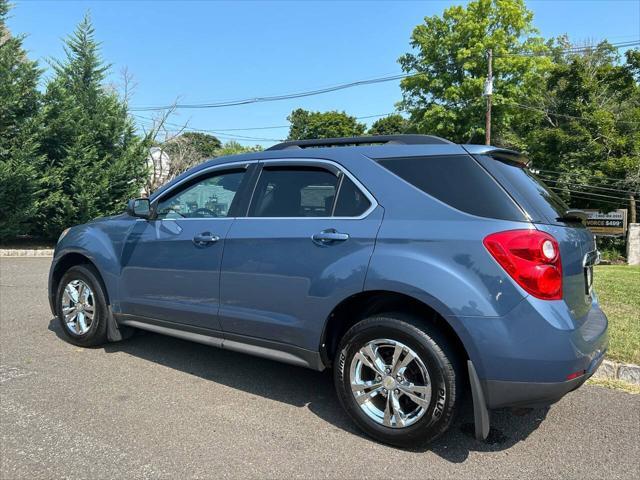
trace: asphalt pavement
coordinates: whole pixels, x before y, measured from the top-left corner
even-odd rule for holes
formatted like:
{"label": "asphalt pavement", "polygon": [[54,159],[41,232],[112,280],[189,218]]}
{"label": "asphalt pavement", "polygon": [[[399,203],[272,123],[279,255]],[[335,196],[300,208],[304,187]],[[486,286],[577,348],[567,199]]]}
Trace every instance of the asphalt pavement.
{"label": "asphalt pavement", "polygon": [[0,479],[32,478],[295,478],[513,478],[640,478],[640,396],[588,384],[550,408],[524,412],[498,411],[492,413],[492,432],[487,442],[473,440],[469,404],[448,433],[429,447],[406,451],[379,444],[360,434],[342,411],[335,396],[330,375],[149,333],[100,348],[81,349],[63,341],[60,327],[49,311],[46,288],[49,258],[0,258]]}

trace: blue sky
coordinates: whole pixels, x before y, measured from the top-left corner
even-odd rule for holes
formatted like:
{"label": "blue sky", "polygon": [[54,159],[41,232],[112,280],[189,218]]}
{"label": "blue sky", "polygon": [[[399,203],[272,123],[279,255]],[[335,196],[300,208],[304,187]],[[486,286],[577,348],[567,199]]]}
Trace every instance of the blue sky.
{"label": "blue sky", "polygon": [[[167,104],[179,97],[182,102],[211,102],[294,92],[401,72],[396,58],[408,51],[411,30],[427,16],[439,14],[450,5],[462,2],[438,1],[353,1],[349,2],[255,1],[73,1],[15,0],[8,25],[14,34],[26,34],[25,45],[31,57],[45,64],[46,58],[62,56],[62,39],[73,30],[86,11],[90,10],[104,59],[112,64],[112,82],[119,82],[119,72],[126,66],[137,84],[131,104],[135,106]],[[183,110],[173,117],[173,121],[204,129],[224,129],[284,125],[291,110],[300,107],[313,110],[344,110],[357,117],[392,112],[401,95],[397,82],[355,88],[308,98],[207,110]],[[615,43],[640,38],[640,0],[581,1],[577,0],[527,1],[535,15],[534,23],[545,37],[567,33],[574,42],[607,39]],[[286,137],[287,128],[228,132],[232,134],[275,139]],[[270,145],[275,142],[250,140],[241,143]]]}

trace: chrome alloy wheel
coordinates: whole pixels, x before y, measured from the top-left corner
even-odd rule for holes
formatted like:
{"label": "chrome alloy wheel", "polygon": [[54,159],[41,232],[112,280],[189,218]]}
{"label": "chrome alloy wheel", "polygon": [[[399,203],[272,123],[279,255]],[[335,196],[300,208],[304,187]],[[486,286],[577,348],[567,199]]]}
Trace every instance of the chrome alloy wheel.
{"label": "chrome alloy wheel", "polygon": [[376,339],[367,343],[353,357],[350,368],[350,377],[351,389],[356,401],[364,413],[376,423],[393,428],[407,427],[417,422],[427,412],[431,399],[431,383],[426,365],[413,350],[398,341],[387,339]]}
{"label": "chrome alloy wheel", "polygon": [[80,335],[87,333],[91,326],[95,312],[94,294],[88,285],[82,280],[73,280],[64,287],[62,299],[62,313],[64,317],[64,321],[70,331],[75,334]]}

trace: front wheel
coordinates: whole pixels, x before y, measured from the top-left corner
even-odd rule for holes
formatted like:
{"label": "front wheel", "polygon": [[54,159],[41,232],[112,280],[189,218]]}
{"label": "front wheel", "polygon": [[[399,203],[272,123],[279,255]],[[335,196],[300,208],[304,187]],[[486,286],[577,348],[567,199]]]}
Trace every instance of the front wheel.
{"label": "front wheel", "polygon": [[458,373],[455,367],[455,355],[444,336],[415,319],[399,315],[371,317],[356,324],[342,337],[334,372],[334,380],[340,402],[350,416],[363,431],[377,440],[393,445],[405,447],[416,446],[432,441],[447,430],[452,421],[458,402],[460,391]]}
{"label": "front wheel", "polygon": [[107,342],[107,303],[98,272],[89,265],[77,265],[70,268],[62,277],[57,288],[56,305],[59,321],[67,339],[75,345],[87,347],[100,345]]}

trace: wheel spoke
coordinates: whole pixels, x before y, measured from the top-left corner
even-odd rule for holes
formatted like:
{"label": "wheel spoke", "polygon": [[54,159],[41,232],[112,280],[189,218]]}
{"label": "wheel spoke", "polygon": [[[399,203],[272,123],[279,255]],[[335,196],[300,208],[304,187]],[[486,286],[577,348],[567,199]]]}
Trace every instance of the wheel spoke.
{"label": "wheel spoke", "polygon": [[405,427],[405,419],[401,407],[400,407],[398,395],[394,391],[390,391],[389,394],[390,404],[393,416],[398,427]]}
{"label": "wheel spoke", "polygon": [[398,386],[400,390],[403,394],[407,396],[416,404],[425,408],[429,407],[430,400],[431,388],[428,386],[417,386],[412,384],[406,385],[399,384]]}
{"label": "wheel spoke", "polygon": [[356,393],[355,398],[359,405],[363,405],[365,403],[369,401],[374,397],[382,392],[382,388],[381,386],[369,391],[365,393],[359,394]]}
{"label": "wheel spoke", "polygon": [[376,351],[375,353],[370,344],[368,344],[359,351],[360,356],[364,364],[366,365],[377,373],[384,375],[385,373],[385,364]]}
{"label": "wheel spoke", "polygon": [[405,351],[405,355],[401,361],[395,363],[392,372],[393,375],[397,375],[400,371],[407,367],[412,361],[416,359],[416,358],[413,353],[409,351]]}
{"label": "wheel spoke", "polygon": [[85,320],[85,316],[84,312],[78,312],[77,317],[78,332],[80,333],[84,332],[87,328],[87,325]]}
{"label": "wheel spoke", "polygon": [[351,386],[352,392],[356,393],[360,393],[365,391],[366,390],[374,388],[378,388],[382,386],[382,382],[378,382],[368,381],[370,382],[356,383],[352,383]]}
{"label": "wheel spoke", "polygon": [[392,414],[391,408],[392,410],[390,396],[391,395],[387,396],[384,413],[383,424],[386,426],[391,427],[392,425]]}
{"label": "wheel spoke", "polygon": [[71,302],[76,303],[79,301],[78,290],[70,283],[65,287],[65,291],[67,294]]}
{"label": "wheel spoke", "polygon": [[392,374],[395,375],[398,369],[397,367],[398,363],[398,362],[403,351],[403,347],[397,344],[396,344],[394,348],[394,350],[391,365]]}

